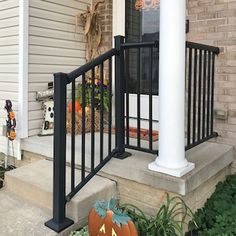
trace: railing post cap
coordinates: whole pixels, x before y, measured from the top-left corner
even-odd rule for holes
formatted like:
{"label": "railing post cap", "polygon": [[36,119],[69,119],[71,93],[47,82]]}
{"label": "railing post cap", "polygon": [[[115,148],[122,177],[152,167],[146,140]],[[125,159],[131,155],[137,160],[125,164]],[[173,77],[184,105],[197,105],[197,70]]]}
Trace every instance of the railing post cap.
{"label": "railing post cap", "polygon": [[113,37],[116,39],[119,38],[125,38],[125,36],[121,35],[117,35]]}

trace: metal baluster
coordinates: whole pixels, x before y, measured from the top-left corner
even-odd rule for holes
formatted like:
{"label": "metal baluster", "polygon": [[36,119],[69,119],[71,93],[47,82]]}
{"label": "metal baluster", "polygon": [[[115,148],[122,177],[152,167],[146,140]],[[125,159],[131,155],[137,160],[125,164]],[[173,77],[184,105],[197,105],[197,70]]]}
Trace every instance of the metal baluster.
{"label": "metal baluster", "polygon": [[137,76],[138,74],[137,79],[138,79],[137,84],[137,146],[139,147],[141,146],[140,135],[140,121],[141,105],[140,93],[141,87],[141,48],[138,48],[138,60],[137,73],[138,71]]}
{"label": "metal baluster", "polygon": [[201,94],[202,88],[202,50],[200,50],[199,55],[199,72],[198,89],[198,141],[200,141],[201,137],[201,104],[202,92]]}
{"label": "metal baluster", "polygon": [[203,68],[204,66],[203,71],[203,102],[202,119],[202,138],[205,138],[205,123],[206,119],[205,121],[206,105],[206,83],[207,67],[207,51],[204,51],[204,55]]}
{"label": "metal baluster", "polygon": [[215,75],[214,71],[215,65],[215,55],[216,54],[212,53],[212,78],[211,93],[211,124],[210,131],[211,129],[211,134],[213,134],[214,130],[213,131],[214,126],[213,128],[214,122],[214,91]]}
{"label": "metal baluster", "polygon": [[92,72],[92,76],[91,78],[92,82],[91,99],[91,171],[94,171],[95,159],[95,70],[93,67]]}
{"label": "metal baluster", "polygon": [[81,156],[81,180],[83,181],[85,178],[85,144],[86,146],[85,139],[86,141],[85,136],[85,120],[86,114],[85,110],[86,104],[86,90],[85,86],[86,80],[86,76],[84,72],[82,75],[82,131],[81,135],[82,135],[81,139],[82,143]]}
{"label": "metal baluster", "polygon": [[192,135],[192,139],[193,143],[195,142],[196,132],[196,113],[197,115],[196,110],[196,101],[197,85],[197,49],[195,49],[194,52],[194,76],[193,80],[194,78],[193,87],[193,119],[192,130],[193,128],[192,133],[193,131]]}
{"label": "metal baluster", "polygon": [[187,123],[187,145],[190,145],[191,141],[191,103],[192,87],[192,48],[189,48],[189,70],[188,74],[189,72],[188,89],[188,109],[187,114],[188,112]]}
{"label": "metal baluster", "polygon": [[104,66],[103,62],[100,66],[100,76],[101,86],[100,90],[101,88],[100,105],[100,164],[103,160],[103,144],[104,136],[103,138],[104,126]]}
{"label": "metal baluster", "polygon": [[210,131],[210,93],[211,91],[210,86],[211,80],[210,82],[211,78],[211,53],[212,52],[208,51],[208,71],[207,86],[207,137],[209,137]]}
{"label": "metal baluster", "polygon": [[72,110],[71,117],[72,115],[71,124],[72,122],[71,131],[71,191],[73,191],[75,186],[75,80],[73,80],[72,83]]}
{"label": "metal baluster", "polygon": [[112,60],[110,57],[109,62],[109,109],[108,107],[109,112],[109,116],[108,131],[109,129],[108,134],[108,151],[109,155],[111,153],[112,145]]}
{"label": "metal baluster", "polygon": [[150,50],[150,65],[148,66],[150,66],[149,70],[150,68],[149,85],[149,148],[152,152],[153,148],[153,118],[152,114],[153,112],[152,107],[153,103],[152,100],[153,96],[152,91],[152,81],[153,75],[152,71],[153,67],[153,47],[151,47]]}
{"label": "metal baluster", "polygon": [[126,88],[126,144],[129,145],[129,63],[128,65],[129,59],[129,51],[127,48],[125,57],[126,59],[125,68],[125,72]]}

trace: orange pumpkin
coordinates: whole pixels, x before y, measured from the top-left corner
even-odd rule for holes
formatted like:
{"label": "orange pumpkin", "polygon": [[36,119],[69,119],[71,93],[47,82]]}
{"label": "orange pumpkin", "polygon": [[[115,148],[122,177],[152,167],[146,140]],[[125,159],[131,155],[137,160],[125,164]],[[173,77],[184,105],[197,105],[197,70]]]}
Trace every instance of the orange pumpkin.
{"label": "orange pumpkin", "polygon": [[[75,112],[78,112],[82,109],[80,104],[76,99],[75,104]],[[68,112],[71,113],[72,111],[72,101],[70,101],[68,105]]]}
{"label": "orange pumpkin", "polygon": [[128,216],[119,209],[117,207],[117,201],[114,199],[112,199],[108,202],[102,201],[98,201],[95,205],[91,210],[89,214],[89,221],[88,225],[89,233],[90,236],[138,236],[138,234],[134,224]]}

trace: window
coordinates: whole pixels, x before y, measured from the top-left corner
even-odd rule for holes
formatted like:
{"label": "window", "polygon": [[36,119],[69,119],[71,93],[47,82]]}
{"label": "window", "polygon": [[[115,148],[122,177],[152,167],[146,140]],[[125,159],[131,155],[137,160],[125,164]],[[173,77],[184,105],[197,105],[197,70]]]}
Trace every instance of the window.
{"label": "window", "polygon": [[[160,17],[159,0],[126,0],[126,42],[149,42],[154,41],[159,39],[159,27]],[[141,94],[147,94],[149,90],[147,82],[151,73],[150,72],[150,60],[148,59],[150,56],[150,49],[145,48],[140,51],[141,60],[139,66],[138,49],[130,49],[127,55],[128,59],[128,65],[129,87],[129,93],[137,93],[137,76],[140,72],[141,78]],[[158,55],[156,48],[153,51],[153,69],[152,73],[153,87],[153,94],[158,95]]]}

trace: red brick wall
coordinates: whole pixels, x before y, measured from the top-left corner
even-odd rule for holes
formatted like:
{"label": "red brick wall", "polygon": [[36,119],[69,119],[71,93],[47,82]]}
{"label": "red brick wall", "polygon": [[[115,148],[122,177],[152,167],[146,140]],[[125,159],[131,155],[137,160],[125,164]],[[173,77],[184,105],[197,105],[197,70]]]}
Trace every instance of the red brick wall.
{"label": "red brick wall", "polygon": [[[186,37],[190,41],[202,43],[219,47],[221,52],[216,61],[215,108],[225,110],[228,115],[226,120],[215,120],[215,129],[220,135],[217,140],[221,142],[234,145],[236,148],[236,0],[187,0],[187,14],[190,21],[190,31]],[[112,47],[112,0],[105,0],[105,3],[100,5],[99,9],[100,13],[103,34],[102,41],[100,48],[101,53],[105,52]]]}
{"label": "red brick wall", "polygon": [[105,0],[105,2],[101,4],[100,3],[99,9],[100,17],[102,28],[102,41],[100,47],[101,54],[107,51],[112,48],[112,0]]}
{"label": "red brick wall", "polygon": [[216,72],[215,95],[216,93],[215,102],[215,108],[225,110],[228,114],[227,120],[216,120],[215,130],[218,132],[220,136],[217,140],[220,142],[231,144],[236,147],[236,0],[187,0],[187,12],[190,22],[190,31],[188,35],[188,40],[201,43],[218,46],[220,49],[220,54],[216,59]]}

